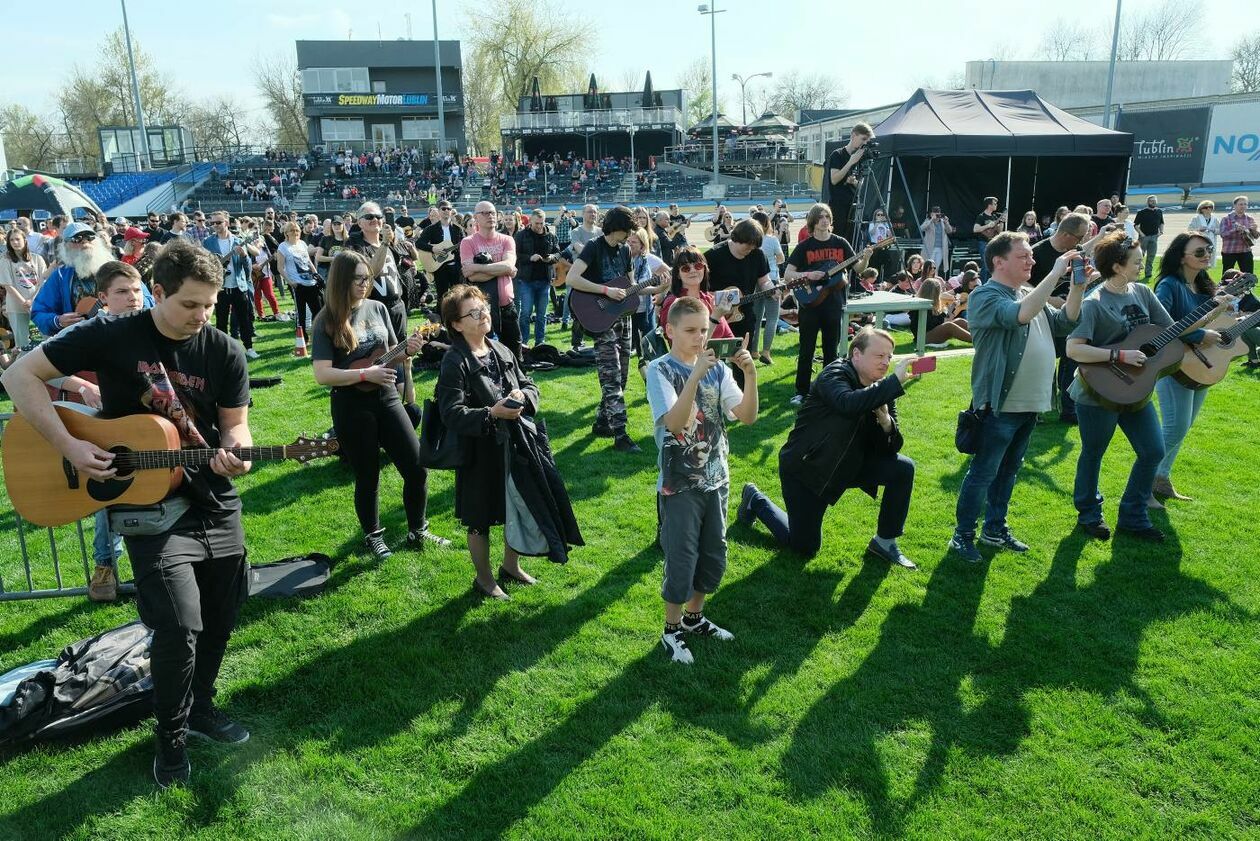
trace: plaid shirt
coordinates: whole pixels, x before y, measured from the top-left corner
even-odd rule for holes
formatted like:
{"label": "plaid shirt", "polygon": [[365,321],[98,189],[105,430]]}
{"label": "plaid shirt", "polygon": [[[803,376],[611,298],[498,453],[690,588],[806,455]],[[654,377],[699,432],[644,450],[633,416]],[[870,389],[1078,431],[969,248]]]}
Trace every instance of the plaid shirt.
{"label": "plaid shirt", "polygon": [[571,239],[572,221],[568,216],[562,216],[556,223],[556,231],[557,243],[562,247],[570,243]]}
{"label": "plaid shirt", "polygon": [[1256,222],[1248,215],[1244,214],[1240,217],[1235,213],[1231,213],[1223,218],[1220,223],[1221,251],[1224,254],[1251,253],[1251,244],[1247,241],[1246,232],[1256,232]]}

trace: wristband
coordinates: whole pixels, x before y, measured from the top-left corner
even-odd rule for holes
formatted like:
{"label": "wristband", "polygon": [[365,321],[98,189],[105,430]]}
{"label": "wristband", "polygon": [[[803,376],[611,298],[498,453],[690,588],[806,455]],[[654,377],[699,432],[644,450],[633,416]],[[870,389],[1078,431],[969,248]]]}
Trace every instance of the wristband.
{"label": "wristband", "polygon": [[359,382],[362,383],[366,381],[366,369],[359,369]]}
{"label": "wristband", "polygon": [[609,286],[606,285],[602,286],[602,295],[607,296],[608,291],[608,287]]}
{"label": "wristband", "polygon": [[1110,351],[1110,362],[1115,363],[1121,360],[1120,352],[1117,348]]}

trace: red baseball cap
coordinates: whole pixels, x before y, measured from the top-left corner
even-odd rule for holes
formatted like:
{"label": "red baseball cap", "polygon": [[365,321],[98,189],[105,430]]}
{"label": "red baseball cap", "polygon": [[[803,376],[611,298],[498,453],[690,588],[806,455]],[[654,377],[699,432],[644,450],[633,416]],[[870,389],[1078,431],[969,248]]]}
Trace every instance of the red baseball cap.
{"label": "red baseball cap", "polygon": [[127,228],[124,234],[124,241],[142,240],[146,240],[149,238],[149,234],[133,226]]}

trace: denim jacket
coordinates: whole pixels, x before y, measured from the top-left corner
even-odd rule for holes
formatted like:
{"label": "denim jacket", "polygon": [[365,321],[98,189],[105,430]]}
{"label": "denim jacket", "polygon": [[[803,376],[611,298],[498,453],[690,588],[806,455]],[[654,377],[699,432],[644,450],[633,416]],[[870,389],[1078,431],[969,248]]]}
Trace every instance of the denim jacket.
{"label": "denim jacket", "polygon": [[[972,367],[972,403],[977,408],[990,407],[998,411],[1008,394],[1027,345],[1029,325],[1019,323],[1020,298],[1015,290],[992,279],[971,292],[968,299],[968,322],[975,350]],[[1066,311],[1047,305],[1043,308],[1054,336],[1067,336],[1076,322],[1069,320]]]}
{"label": "denim jacket", "polygon": [[[225,266],[224,289],[240,288],[251,295],[253,291],[252,278],[252,258],[234,253],[233,249],[244,244],[238,236],[231,236],[230,240],[229,251],[232,255],[229,267]],[[220,259],[228,255],[220,253],[218,236],[213,234],[202,241],[202,247]]]}

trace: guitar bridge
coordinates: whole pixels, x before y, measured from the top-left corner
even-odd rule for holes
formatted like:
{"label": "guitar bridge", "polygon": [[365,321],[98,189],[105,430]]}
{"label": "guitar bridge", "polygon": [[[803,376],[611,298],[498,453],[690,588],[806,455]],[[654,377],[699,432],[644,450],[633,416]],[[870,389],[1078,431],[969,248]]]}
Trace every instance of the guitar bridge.
{"label": "guitar bridge", "polygon": [[1134,383],[1133,378],[1121,368],[1114,364],[1113,364],[1108,367],[1119,379],[1127,385],[1130,385]]}
{"label": "guitar bridge", "polygon": [[66,476],[68,489],[73,490],[79,489],[79,481],[77,469],[73,465],[68,459],[62,458],[63,470]]}
{"label": "guitar bridge", "polygon": [[1192,351],[1197,358],[1205,367],[1209,369],[1213,368],[1213,365],[1199,347],[1192,347]]}

